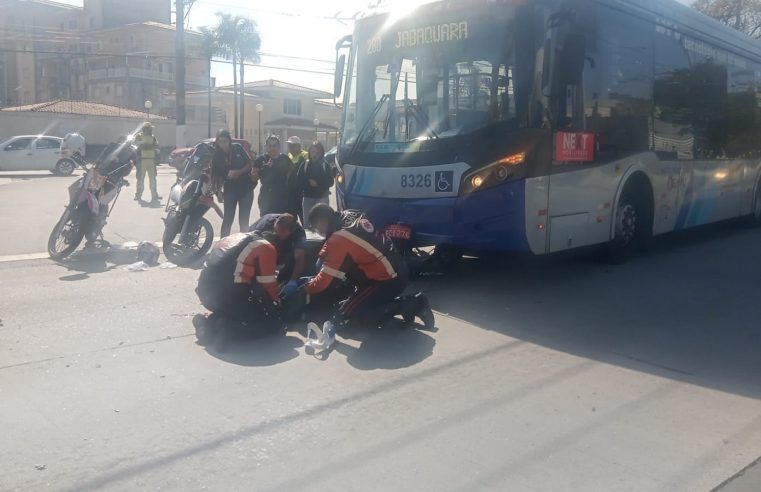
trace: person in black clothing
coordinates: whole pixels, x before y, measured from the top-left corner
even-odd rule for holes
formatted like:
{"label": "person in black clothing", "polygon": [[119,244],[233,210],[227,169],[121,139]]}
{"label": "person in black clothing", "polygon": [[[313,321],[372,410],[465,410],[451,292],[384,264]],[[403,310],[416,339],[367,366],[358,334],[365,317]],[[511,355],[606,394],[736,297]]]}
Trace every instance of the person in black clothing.
{"label": "person in black clothing", "polygon": [[241,144],[233,143],[230,132],[226,130],[220,130],[217,134],[215,142],[215,152],[212,162],[212,176],[215,181],[223,181],[223,187],[222,200],[224,204],[224,216],[221,231],[221,238],[230,235],[235,213],[237,208],[240,230],[242,232],[248,232],[250,216],[253,203],[253,191],[256,185],[248,176],[252,167],[250,158]]}
{"label": "person in black clothing", "polygon": [[306,234],[304,230],[299,224],[295,216],[291,214],[269,214],[264,216],[251,226],[250,231],[263,235],[273,233],[279,238],[277,263],[280,267],[278,281],[283,287],[282,292],[286,296],[296,291],[298,285],[298,280],[304,275],[306,259]]}
{"label": "person in black clothing", "polygon": [[331,170],[325,160],[325,150],[323,145],[319,142],[314,142],[309,149],[309,160],[303,163],[299,168],[297,172],[297,178],[298,188],[302,198],[302,209],[303,217],[308,217],[314,206],[320,203],[328,205],[330,190],[334,183],[334,178]]}
{"label": "person in black clothing", "polygon": [[261,187],[259,195],[259,209],[261,216],[276,213],[288,213],[290,208],[289,197],[289,176],[292,164],[287,155],[282,154],[280,139],[274,135],[267,138],[266,145],[267,153],[257,158],[251,171],[251,182],[261,181]]}

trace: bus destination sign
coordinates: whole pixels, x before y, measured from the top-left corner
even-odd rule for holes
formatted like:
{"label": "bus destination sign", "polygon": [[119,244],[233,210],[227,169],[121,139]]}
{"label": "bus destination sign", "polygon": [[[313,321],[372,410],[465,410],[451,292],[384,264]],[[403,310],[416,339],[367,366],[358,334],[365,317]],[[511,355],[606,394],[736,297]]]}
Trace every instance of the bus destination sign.
{"label": "bus destination sign", "polygon": [[398,50],[418,47],[433,46],[449,43],[469,40],[469,23],[466,19],[453,22],[447,22],[400,30],[386,38],[380,36],[374,37],[368,40],[366,51],[368,55],[381,53],[390,45],[394,50]]}

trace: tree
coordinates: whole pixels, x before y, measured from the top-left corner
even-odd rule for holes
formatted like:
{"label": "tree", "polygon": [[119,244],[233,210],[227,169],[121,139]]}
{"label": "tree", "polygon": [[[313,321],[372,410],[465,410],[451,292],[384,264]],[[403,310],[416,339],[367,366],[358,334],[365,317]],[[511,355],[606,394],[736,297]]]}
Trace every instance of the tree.
{"label": "tree", "polygon": [[210,28],[205,26],[200,28],[201,38],[201,54],[207,61],[207,77],[208,99],[208,137],[211,138],[212,134],[212,82],[211,69],[213,57],[219,54],[220,48],[216,33]]}
{"label": "tree", "polygon": [[221,12],[217,12],[218,23],[215,29],[216,35],[219,45],[219,51],[221,55],[232,62],[233,74],[233,90],[234,136],[238,136],[238,91],[237,93],[238,85],[238,72],[237,68],[238,58],[238,28],[242,20],[242,17]]}
{"label": "tree", "polygon": [[238,48],[239,52],[240,70],[240,120],[239,127],[242,135],[245,131],[245,66],[247,62],[256,63],[260,63],[259,49],[260,51],[261,41],[255,21],[248,19],[244,19],[240,26],[239,37],[239,44]]}
{"label": "tree", "polygon": [[745,33],[754,38],[761,39],[761,0],[697,0],[693,6],[697,10],[733,28]]}
{"label": "tree", "polygon": [[[261,41],[254,21],[245,17],[217,12],[218,24],[215,29],[220,54],[232,62],[233,74],[234,135],[238,138],[242,138],[244,120],[243,115],[245,98],[243,85],[245,73],[244,66],[246,61],[258,62],[259,58],[258,52],[260,47]],[[240,64],[241,87],[238,86],[238,64]]]}

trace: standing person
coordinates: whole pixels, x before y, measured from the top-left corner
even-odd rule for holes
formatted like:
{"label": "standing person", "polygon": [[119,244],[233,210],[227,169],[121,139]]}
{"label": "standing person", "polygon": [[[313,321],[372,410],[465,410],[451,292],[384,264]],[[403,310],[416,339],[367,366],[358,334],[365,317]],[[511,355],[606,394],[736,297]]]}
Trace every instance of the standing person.
{"label": "standing person", "polygon": [[224,205],[224,216],[221,231],[221,237],[226,237],[230,235],[237,208],[240,232],[248,232],[251,210],[253,203],[253,191],[256,185],[248,176],[251,171],[252,165],[251,160],[242,145],[232,142],[231,135],[228,130],[220,130],[217,134],[215,141],[215,152],[212,162],[212,176],[215,181],[223,180],[222,198]]}
{"label": "standing person", "polygon": [[289,174],[291,170],[292,164],[288,157],[282,153],[280,139],[273,135],[266,139],[266,153],[255,160],[251,175],[252,182],[261,181],[261,188],[259,194],[259,210],[261,216],[272,214],[289,213]]}
{"label": "standing person", "polygon": [[308,217],[311,211],[317,203],[329,204],[329,199],[330,189],[334,183],[334,179],[332,171],[325,160],[325,150],[323,145],[319,142],[315,142],[308,148],[309,160],[304,163],[297,171],[297,182],[302,198],[302,203],[303,217]]}
{"label": "standing person", "polygon": [[135,137],[135,145],[137,146],[140,159],[137,172],[137,183],[135,200],[141,203],[144,190],[144,183],[146,174],[148,174],[150,190],[153,202],[158,202],[162,197],[158,195],[157,188],[156,150],[159,148],[159,143],[153,132],[154,128],[151,123],[147,122],[143,124],[141,131]]}
{"label": "standing person", "polygon": [[297,136],[292,136],[287,140],[288,156],[292,164],[289,174],[288,186],[289,188],[289,208],[288,212],[299,217],[303,225],[305,222],[305,216],[302,215],[302,195],[297,176],[298,171],[306,162],[309,158],[309,154],[303,150],[301,139]]}

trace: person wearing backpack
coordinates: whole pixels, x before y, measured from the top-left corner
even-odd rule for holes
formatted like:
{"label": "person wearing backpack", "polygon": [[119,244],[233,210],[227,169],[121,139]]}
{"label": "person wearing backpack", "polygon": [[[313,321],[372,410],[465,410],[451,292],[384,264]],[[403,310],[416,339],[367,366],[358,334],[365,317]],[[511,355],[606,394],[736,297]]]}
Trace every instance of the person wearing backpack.
{"label": "person wearing backpack", "polygon": [[302,217],[308,218],[310,213],[315,206],[320,203],[328,205],[329,201],[330,190],[334,183],[333,173],[325,159],[325,149],[321,142],[315,141],[309,148],[309,159],[301,164],[297,172],[296,178],[302,198]]}

